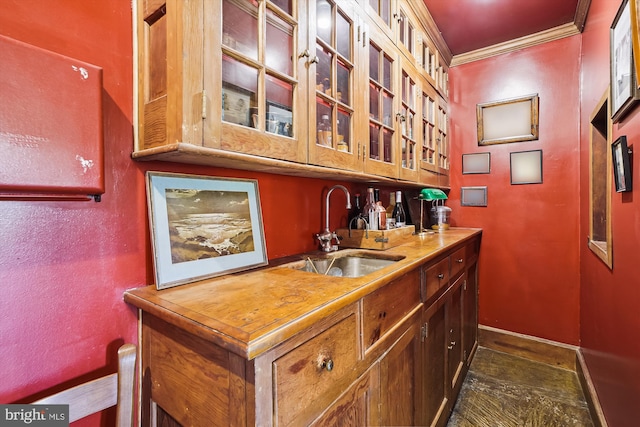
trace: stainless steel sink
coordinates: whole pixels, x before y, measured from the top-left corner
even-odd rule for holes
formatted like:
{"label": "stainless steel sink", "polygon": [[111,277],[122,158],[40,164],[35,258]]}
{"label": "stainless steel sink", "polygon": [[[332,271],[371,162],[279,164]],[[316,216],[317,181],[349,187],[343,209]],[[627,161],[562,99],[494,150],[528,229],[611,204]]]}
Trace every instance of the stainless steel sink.
{"label": "stainless steel sink", "polygon": [[329,254],[325,257],[320,257],[308,258],[303,261],[295,263],[290,267],[303,271],[321,275],[356,278],[370,274],[395,263],[405,257],[401,256],[391,256],[366,252],[352,252],[343,254],[338,253],[334,254]]}

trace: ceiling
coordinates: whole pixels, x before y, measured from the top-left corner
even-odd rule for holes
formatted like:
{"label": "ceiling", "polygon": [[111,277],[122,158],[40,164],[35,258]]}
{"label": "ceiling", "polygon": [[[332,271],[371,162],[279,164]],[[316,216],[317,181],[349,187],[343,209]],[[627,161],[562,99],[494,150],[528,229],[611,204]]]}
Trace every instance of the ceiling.
{"label": "ceiling", "polygon": [[455,61],[456,56],[467,56],[471,53],[507,45],[512,46],[523,39],[528,40],[530,36],[553,33],[555,38],[559,38],[557,33],[569,32],[574,34],[581,32],[589,5],[591,0],[442,0],[423,0],[445,41]]}

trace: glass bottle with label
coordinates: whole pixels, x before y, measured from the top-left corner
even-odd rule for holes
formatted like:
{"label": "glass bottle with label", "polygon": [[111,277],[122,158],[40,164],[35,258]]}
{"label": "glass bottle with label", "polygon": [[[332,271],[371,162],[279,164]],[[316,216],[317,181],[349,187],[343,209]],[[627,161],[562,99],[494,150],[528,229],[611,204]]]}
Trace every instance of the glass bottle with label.
{"label": "glass bottle with label", "polygon": [[396,191],[396,195],[395,206],[392,215],[395,220],[395,227],[398,228],[402,227],[406,225],[406,215],[402,204],[401,191]]}
{"label": "glass bottle with label", "polygon": [[377,220],[378,230],[382,230],[386,229],[386,209],[384,208],[380,199],[380,193],[379,189],[374,189],[374,199],[376,203]]}
{"label": "glass bottle with label", "polygon": [[365,205],[363,208],[363,212],[366,222],[367,220],[369,230],[378,230],[378,214],[375,201],[374,194],[374,190],[372,186],[367,189],[367,196]]}

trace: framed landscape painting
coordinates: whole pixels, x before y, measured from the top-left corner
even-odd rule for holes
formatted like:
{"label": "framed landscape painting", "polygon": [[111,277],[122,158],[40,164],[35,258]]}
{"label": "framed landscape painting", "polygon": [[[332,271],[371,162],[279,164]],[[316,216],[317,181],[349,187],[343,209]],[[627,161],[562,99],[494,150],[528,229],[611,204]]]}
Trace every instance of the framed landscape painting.
{"label": "framed landscape painting", "polygon": [[156,172],[147,172],[147,194],[156,284],[158,290],[203,279],[266,265],[267,261],[260,202],[257,181],[251,180],[175,174]]}

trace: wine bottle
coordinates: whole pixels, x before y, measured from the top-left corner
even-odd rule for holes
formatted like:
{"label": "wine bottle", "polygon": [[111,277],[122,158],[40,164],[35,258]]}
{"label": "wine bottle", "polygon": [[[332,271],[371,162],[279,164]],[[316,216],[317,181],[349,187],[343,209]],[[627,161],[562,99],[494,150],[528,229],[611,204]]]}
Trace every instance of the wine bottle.
{"label": "wine bottle", "polygon": [[361,197],[360,193],[356,193],[354,197],[354,203],[349,215],[349,227],[351,228],[360,229],[364,228],[361,216],[362,215],[361,202]]}
{"label": "wine bottle", "polygon": [[374,197],[374,190],[372,186],[367,189],[367,196],[365,205],[363,208],[363,213],[366,220],[368,224],[369,230],[378,230],[377,223],[378,225],[376,205]]}
{"label": "wine bottle", "polygon": [[380,199],[380,194],[379,189],[374,189],[374,198],[376,205],[377,220],[378,230],[382,230],[386,229],[386,209],[384,208]]}
{"label": "wine bottle", "polygon": [[402,227],[406,225],[406,215],[402,204],[401,191],[396,191],[396,195],[395,206],[392,215],[395,220],[395,227],[398,228]]}

